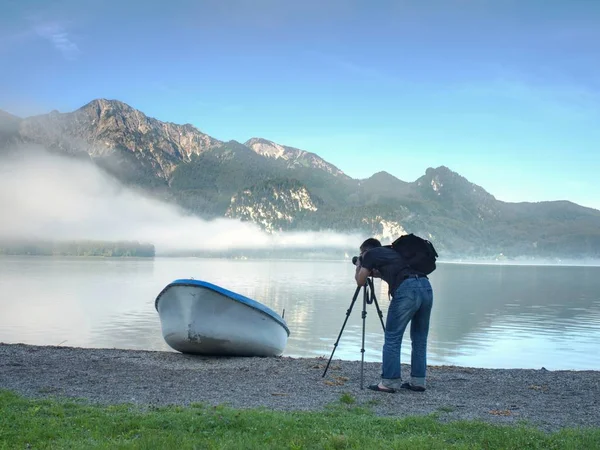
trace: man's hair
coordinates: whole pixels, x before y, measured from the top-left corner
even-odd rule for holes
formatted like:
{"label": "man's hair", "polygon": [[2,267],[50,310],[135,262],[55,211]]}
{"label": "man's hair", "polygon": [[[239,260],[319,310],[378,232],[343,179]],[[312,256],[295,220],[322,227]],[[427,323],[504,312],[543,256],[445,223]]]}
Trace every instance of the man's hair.
{"label": "man's hair", "polygon": [[382,246],[381,242],[377,239],[373,238],[369,238],[362,243],[360,247],[361,251],[365,251],[369,250],[373,248],[381,247]]}

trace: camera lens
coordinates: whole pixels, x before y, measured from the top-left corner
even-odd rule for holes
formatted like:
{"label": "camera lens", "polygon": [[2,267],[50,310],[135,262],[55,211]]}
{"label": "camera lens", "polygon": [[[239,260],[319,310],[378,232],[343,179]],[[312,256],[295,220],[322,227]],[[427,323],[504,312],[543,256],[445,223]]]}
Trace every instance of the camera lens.
{"label": "camera lens", "polygon": [[358,256],[354,256],[352,259],[352,263],[355,265],[357,265],[357,263],[359,259],[359,257]]}

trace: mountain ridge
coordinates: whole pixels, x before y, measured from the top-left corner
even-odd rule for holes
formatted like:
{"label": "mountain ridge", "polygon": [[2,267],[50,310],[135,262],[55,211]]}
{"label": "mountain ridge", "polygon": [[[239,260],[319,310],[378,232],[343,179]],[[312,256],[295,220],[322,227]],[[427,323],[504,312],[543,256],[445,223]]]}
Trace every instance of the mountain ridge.
{"label": "mountain ridge", "polygon": [[268,232],[292,230],[322,230],[353,231],[389,239],[396,233],[414,232],[435,241],[437,249],[445,254],[478,256],[511,255],[573,255],[600,256],[600,211],[564,201],[510,203],[499,201],[482,187],[472,183],[446,166],[428,167],[422,176],[411,182],[401,180],[385,171],[380,171],[364,179],[354,179],[316,154],[258,137],[251,138],[244,143],[217,140],[190,124],[180,125],[155,119],[119,100],[95,99],[74,111],[63,113],[56,111],[22,119],[0,110],[0,147],[34,144],[64,155],[82,155],[127,185],[141,189],[170,202],[175,202],[192,213],[206,218],[225,217],[254,222]]}
{"label": "mountain ridge", "polygon": [[277,159],[282,159],[288,162],[288,167],[292,167],[296,165],[303,166],[311,166],[314,168],[318,167],[328,172],[333,175],[350,178],[342,171],[332,164],[324,160],[316,154],[296,148],[279,144],[263,138],[251,138],[243,144],[262,156]]}

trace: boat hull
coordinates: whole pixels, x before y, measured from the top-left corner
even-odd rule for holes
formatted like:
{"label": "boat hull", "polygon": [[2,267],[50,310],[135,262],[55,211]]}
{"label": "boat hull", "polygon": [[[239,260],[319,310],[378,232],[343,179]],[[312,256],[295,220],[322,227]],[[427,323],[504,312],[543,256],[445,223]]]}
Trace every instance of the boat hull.
{"label": "boat hull", "polygon": [[264,305],[211,284],[195,280],[177,280],[166,287],[157,298],[155,306],[159,314],[163,336],[168,345],[175,350],[185,353],[208,355],[239,356],[277,356],[283,354],[290,331],[282,318]]}

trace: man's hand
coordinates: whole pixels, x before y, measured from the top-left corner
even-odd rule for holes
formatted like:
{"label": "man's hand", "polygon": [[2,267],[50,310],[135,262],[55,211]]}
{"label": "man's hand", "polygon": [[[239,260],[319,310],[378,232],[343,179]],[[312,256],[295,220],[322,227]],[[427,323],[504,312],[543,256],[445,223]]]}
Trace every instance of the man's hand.
{"label": "man's hand", "polygon": [[363,286],[367,283],[367,279],[371,274],[371,270],[369,270],[358,265],[357,266],[355,275],[355,279],[356,281],[358,286]]}

